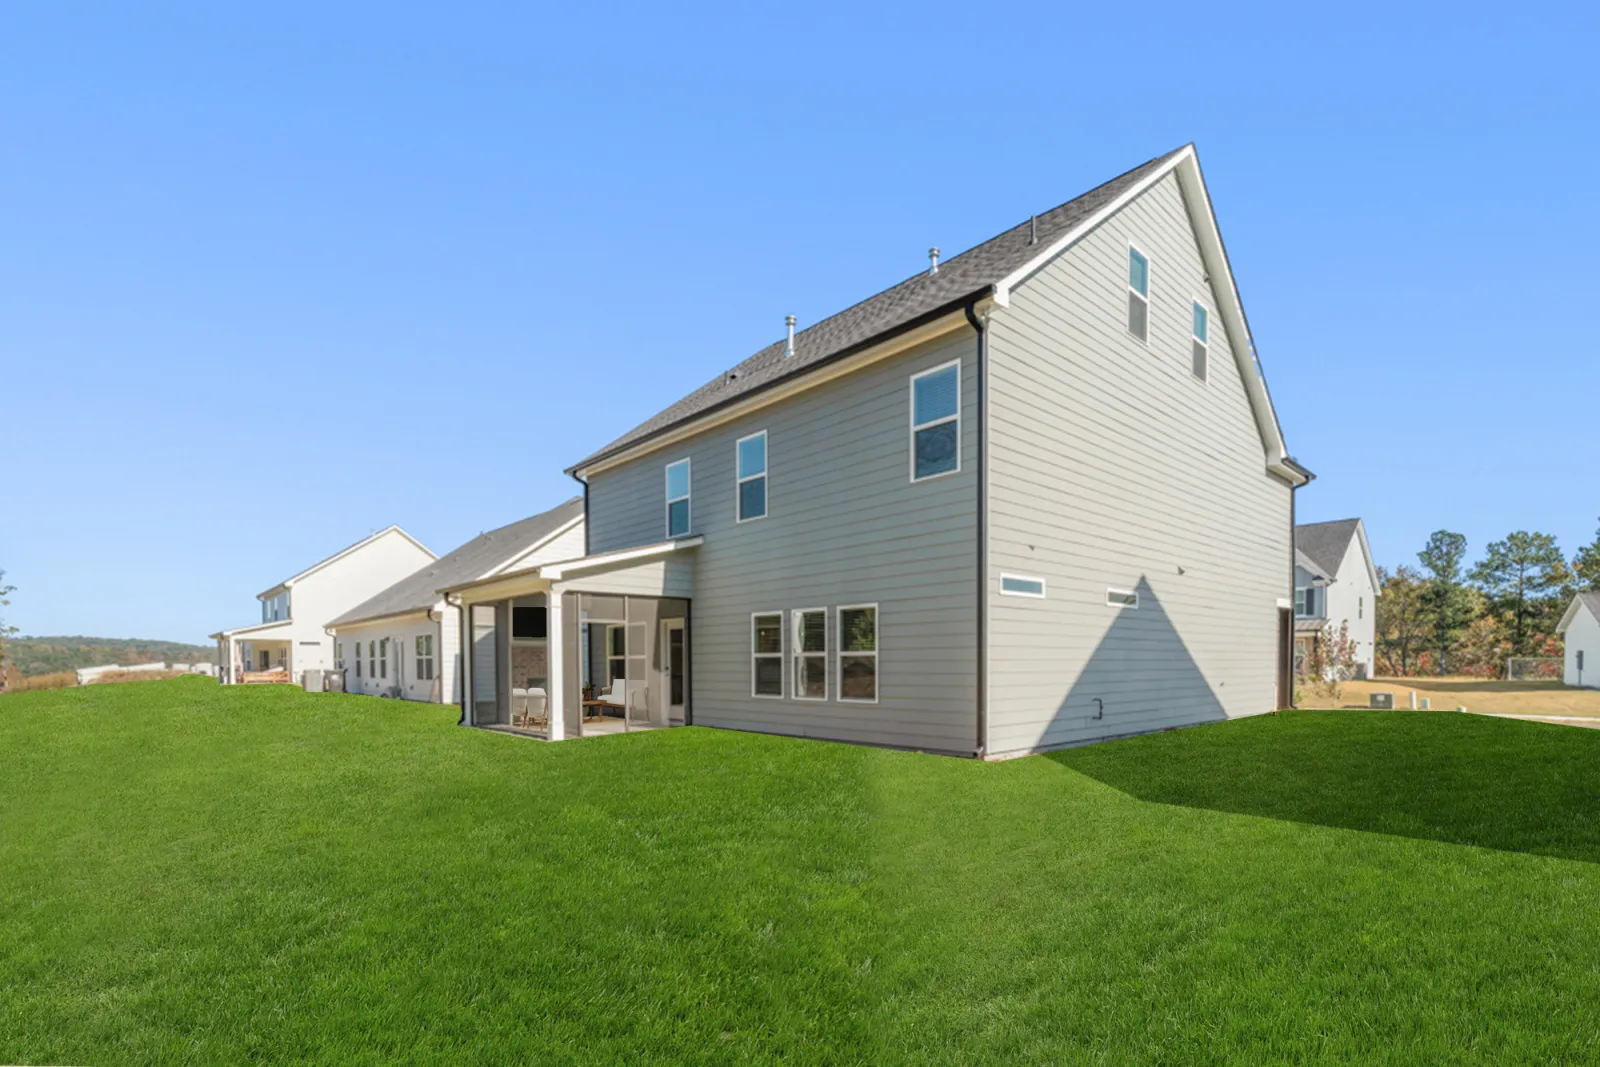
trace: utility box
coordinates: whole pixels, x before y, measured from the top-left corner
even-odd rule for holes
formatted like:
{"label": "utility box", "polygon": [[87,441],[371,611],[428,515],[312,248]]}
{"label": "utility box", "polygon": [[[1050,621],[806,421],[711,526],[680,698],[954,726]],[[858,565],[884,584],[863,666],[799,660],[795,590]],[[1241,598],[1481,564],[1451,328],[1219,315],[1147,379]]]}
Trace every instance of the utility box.
{"label": "utility box", "polygon": [[1380,691],[1374,692],[1370,695],[1370,707],[1374,709],[1394,710],[1394,693]]}
{"label": "utility box", "polygon": [[323,692],[323,671],[319,669],[308,669],[303,672],[302,681],[304,690],[308,692]]}

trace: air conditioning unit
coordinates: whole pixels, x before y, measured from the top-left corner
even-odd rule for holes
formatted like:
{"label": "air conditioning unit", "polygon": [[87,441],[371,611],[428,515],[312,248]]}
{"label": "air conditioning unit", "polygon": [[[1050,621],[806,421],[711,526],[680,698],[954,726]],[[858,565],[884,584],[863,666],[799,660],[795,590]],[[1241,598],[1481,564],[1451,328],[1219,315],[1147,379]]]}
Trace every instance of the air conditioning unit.
{"label": "air conditioning unit", "polygon": [[323,692],[323,671],[319,669],[306,669],[302,675],[302,682],[305,692]]}

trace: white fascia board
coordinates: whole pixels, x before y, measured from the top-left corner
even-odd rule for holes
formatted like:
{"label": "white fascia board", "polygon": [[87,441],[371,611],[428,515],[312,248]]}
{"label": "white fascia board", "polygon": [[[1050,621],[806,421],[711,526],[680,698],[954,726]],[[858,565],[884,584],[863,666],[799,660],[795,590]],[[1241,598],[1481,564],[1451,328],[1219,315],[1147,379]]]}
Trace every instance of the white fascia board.
{"label": "white fascia board", "polygon": [[1382,590],[1378,575],[1365,531],[1363,520],[1357,519],[1356,532],[1366,568],[1376,596],[1382,596]]}
{"label": "white fascia board", "polygon": [[577,574],[607,567],[666,555],[700,546],[705,541],[702,535],[634,548],[542,565],[537,570],[541,576],[551,580],[558,580]]}
{"label": "white fascia board", "polygon": [[541,548],[570,531],[586,520],[582,513],[530,546],[520,551],[483,574],[480,578],[487,578],[517,570],[517,564]]}
{"label": "white fascia board", "polygon": [[1295,487],[1310,480],[1291,464],[1264,377],[1255,354],[1255,348],[1193,145],[1189,145],[1124,193],[1045,248],[1042,252],[995,285],[994,302],[1001,307],[1009,306],[1012,290],[1170,174],[1176,174],[1204,262],[1216,293],[1219,311],[1262,438],[1268,470]]}
{"label": "white fascia board", "polygon": [[264,592],[256,595],[258,599],[264,599],[276,594],[278,591],[289,588],[316,572],[376,541],[392,533],[397,533],[423,552],[432,560],[438,560],[437,555],[397,525],[391,525],[328,557]]}
{"label": "white fascia board", "polygon": [[[1576,620],[1579,610],[1587,607],[1581,594],[1574,596],[1572,602],[1563,614],[1555,629],[1556,635],[1564,635],[1570,627]],[[1599,616],[1596,621],[1600,621]]]}
{"label": "white fascia board", "polygon": [[230,638],[242,635],[254,635],[264,631],[281,628],[288,632],[292,625],[292,620],[286,619],[227,630],[209,636],[214,639]]}

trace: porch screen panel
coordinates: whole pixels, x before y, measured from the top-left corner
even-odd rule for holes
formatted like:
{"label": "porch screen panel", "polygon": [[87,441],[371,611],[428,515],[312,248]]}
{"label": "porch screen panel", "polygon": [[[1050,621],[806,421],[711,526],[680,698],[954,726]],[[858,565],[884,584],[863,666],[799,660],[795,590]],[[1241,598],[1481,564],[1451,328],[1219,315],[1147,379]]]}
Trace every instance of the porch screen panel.
{"label": "porch screen panel", "polygon": [[473,605],[471,609],[472,651],[472,673],[474,722],[495,722],[498,701],[496,684],[498,672],[496,649],[495,607],[488,605]]}

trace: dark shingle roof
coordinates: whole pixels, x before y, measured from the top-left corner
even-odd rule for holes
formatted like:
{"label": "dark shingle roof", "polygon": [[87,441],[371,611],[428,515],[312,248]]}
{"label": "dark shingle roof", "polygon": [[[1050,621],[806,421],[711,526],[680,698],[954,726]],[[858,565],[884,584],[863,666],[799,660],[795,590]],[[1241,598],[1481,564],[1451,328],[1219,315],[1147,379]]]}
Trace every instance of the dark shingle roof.
{"label": "dark shingle roof", "polygon": [[890,335],[948,313],[1007,277],[1063,235],[1113,201],[1180,152],[1182,147],[1145,163],[1068,202],[1024,222],[940,264],[936,274],[921,273],[795,334],[795,356],[784,357],[785,341],[775,342],[599,450],[569,470],[577,469],[763,389],[861,349]]}
{"label": "dark shingle roof", "polygon": [[1296,548],[1303,552],[1329,576],[1337,577],[1338,571],[1359,523],[1360,519],[1348,519],[1320,523],[1297,525],[1295,531]]}
{"label": "dark shingle roof", "polygon": [[439,589],[477,579],[536,545],[585,512],[582,498],[574,497],[554,509],[484,533],[398,582],[329,623],[330,627],[428,609],[438,603]]}

